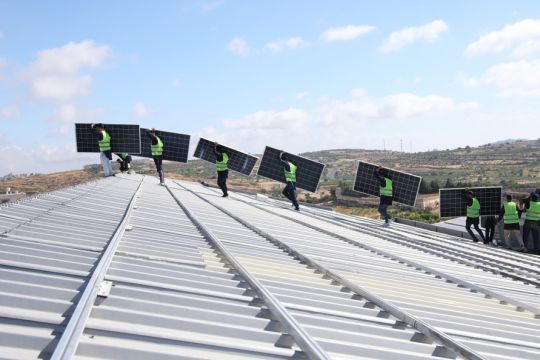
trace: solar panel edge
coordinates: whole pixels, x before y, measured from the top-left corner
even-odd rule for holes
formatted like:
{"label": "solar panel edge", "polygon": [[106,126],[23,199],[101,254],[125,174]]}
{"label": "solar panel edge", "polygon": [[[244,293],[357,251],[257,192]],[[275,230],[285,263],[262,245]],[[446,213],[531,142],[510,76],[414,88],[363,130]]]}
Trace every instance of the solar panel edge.
{"label": "solar panel edge", "polygon": [[[304,182],[298,175],[296,186],[301,189],[306,190],[310,192],[317,192],[320,185],[320,179],[326,165],[322,163],[306,158],[300,155],[293,154],[285,151],[288,155],[289,153],[293,159],[293,161],[295,157],[309,164],[317,165],[323,167],[318,172],[317,185],[313,186],[304,186]],[[284,176],[278,180],[277,177],[273,177],[270,175],[266,175],[261,172],[265,163],[265,156],[270,157],[270,152],[281,152],[282,150],[266,145],[257,172],[257,176],[261,176],[278,182],[285,183]],[[279,169],[279,173],[283,175],[283,170],[280,164]],[[270,149],[270,151],[267,150]]]}
{"label": "solar panel edge", "polygon": [[[398,197],[394,197],[393,201],[400,204],[407,206],[414,207],[416,206],[419,190],[422,179],[422,177],[417,175],[385,167],[383,168],[393,172],[399,174],[405,175],[409,177],[416,178],[417,180],[416,190],[414,194],[414,201],[411,202],[413,203],[402,201]],[[376,168],[380,166],[379,165],[362,160],[356,160],[357,164],[357,168],[352,190],[356,192],[370,196],[378,197],[378,191],[373,191],[373,193],[364,191],[361,191],[357,185],[357,183],[360,184],[359,179],[361,164],[365,164]],[[399,195],[398,191],[395,195]]]}
{"label": "solar panel edge", "polygon": [[[476,189],[477,191],[476,197],[478,198],[481,204],[481,216],[495,216],[497,215],[501,205],[502,192],[503,186],[488,186],[486,187],[473,187],[467,188],[473,190]],[[443,196],[445,192],[450,195],[460,193],[466,188],[464,187],[457,188],[445,188],[439,189],[439,215],[441,218],[456,217],[466,217],[466,204],[454,204],[452,208],[451,201]],[[483,190],[496,190],[497,192],[494,198],[495,200],[491,201],[485,198],[486,194],[483,193]]]}
{"label": "solar panel edge", "polygon": [[[248,153],[243,152],[239,150],[220,144],[227,149],[230,156],[229,165],[229,169],[236,172],[246,176],[251,176],[251,175],[256,164],[259,159],[258,157]],[[213,156],[206,157],[206,154],[213,154],[213,150],[211,151],[207,148],[215,143],[214,142],[205,138],[200,137],[194,152],[193,156],[205,161],[215,164],[215,159],[209,159]],[[235,159],[244,157],[246,158],[243,162],[244,166],[240,167],[236,167]],[[247,171],[242,171],[242,167],[243,168],[247,166]]]}

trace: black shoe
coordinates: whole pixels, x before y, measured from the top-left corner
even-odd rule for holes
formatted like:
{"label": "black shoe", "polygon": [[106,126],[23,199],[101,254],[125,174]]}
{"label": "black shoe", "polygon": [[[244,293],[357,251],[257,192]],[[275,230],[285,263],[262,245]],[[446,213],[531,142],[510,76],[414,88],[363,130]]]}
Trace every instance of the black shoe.
{"label": "black shoe", "polygon": [[223,194],[222,196],[223,198],[228,197],[228,194]]}
{"label": "black shoe", "polygon": [[297,211],[300,211],[299,207],[295,207],[296,212]]}

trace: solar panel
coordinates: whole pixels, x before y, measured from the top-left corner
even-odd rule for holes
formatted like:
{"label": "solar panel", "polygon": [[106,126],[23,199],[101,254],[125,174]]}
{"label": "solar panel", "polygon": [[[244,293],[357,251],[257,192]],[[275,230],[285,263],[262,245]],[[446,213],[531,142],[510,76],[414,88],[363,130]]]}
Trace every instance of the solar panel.
{"label": "solar panel", "polygon": [[[296,179],[297,177],[296,187],[313,192],[317,191],[318,185],[324,169],[325,165],[302,157],[300,156],[287,153],[291,162],[297,166]],[[281,150],[276,149],[266,146],[257,174],[283,183],[286,183],[282,164],[279,157]]]}
{"label": "solar panel", "polygon": [[[164,144],[163,151],[163,160],[166,160],[180,162],[187,162],[189,149],[190,135],[181,134],[157,130],[156,133],[160,138]],[[147,132],[150,129],[140,128],[141,150],[140,157],[152,158],[151,149],[151,139],[147,136]]]}
{"label": "solar panel", "polygon": [[[119,153],[126,152],[132,154],[138,154],[141,152],[141,148],[139,130],[139,125],[111,124],[103,124],[106,130],[111,137],[111,147],[113,153]],[[98,135],[96,131],[91,128],[91,124],[87,123],[75,123],[75,131],[77,152],[100,152],[98,142]]]}
{"label": "solar panel", "polygon": [[[220,145],[225,148],[226,152],[229,156],[228,168],[246,175],[250,175],[258,159],[256,156],[246,154],[234,149]],[[216,158],[214,150],[215,146],[215,143],[203,138],[200,138],[194,154],[195,157],[214,163],[216,162]]]}
{"label": "solar panel", "polygon": [[[453,217],[466,216],[467,201],[463,198],[464,188],[453,188],[449,189],[439,189],[440,205],[440,217]],[[502,187],[474,187],[476,188],[468,188],[473,191],[481,206],[480,215],[498,215],[501,207]]]}
{"label": "solar panel", "polygon": [[[414,207],[422,178],[418,176],[395,170],[386,168],[384,168],[389,175],[393,183],[393,200],[398,203]],[[379,196],[380,184],[374,173],[379,166],[377,165],[361,161],[359,161],[353,190],[359,192],[370,195]]]}

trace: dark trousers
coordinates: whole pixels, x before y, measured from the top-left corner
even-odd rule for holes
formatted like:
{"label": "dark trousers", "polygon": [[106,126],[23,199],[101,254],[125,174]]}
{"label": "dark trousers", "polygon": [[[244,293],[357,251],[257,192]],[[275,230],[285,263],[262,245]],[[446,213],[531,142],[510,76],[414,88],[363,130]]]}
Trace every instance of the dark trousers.
{"label": "dark trousers", "polygon": [[523,227],[522,234],[523,241],[525,248],[528,248],[529,240],[532,240],[531,248],[536,251],[540,251],[540,227],[537,221],[526,220]]}
{"label": "dark trousers", "polygon": [[287,186],[283,189],[282,193],[285,197],[291,201],[295,208],[299,209],[299,205],[296,199],[295,189],[296,189],[295,183],[289,182],[287,182]]}
{"label": "dark trousers", "polygon": [[495,229],[495,225],[489,225],[491,226],[486,225],[485,232],[486,230],[485,239],[485,243],[489,243],[493,241],[494,237]]}
{"label": "dark trousers", "polygon": [[391,217],[388,213],[387,208],[388,210],[389,205],[384,204],[380,204],[378,208],[378,212],[382,215],[386,223],[391,219]]}
{"label": "dark trousers", "polygon": [[219,171],[217,172],[218,176],[217,181],[217,185],[219,186],[223,193],[223,195],[227,196],[228,194],[227,186],[226,182],[228,177],[228,170],[223,170],[225,171]]}
{"label": "dark trousers", "polygon": [[162,166],[163,156],[153,156],[154,164],[155,162],[156,169],[159,175],[160,179],[160,183],[164,183],[164,176]]}
{"label": "dark trousers", "polygon": [[471,229],[471,226],[474,226],[475,229],[480,236],[483,242],[486,243],[486,240],[480,228],[479,227],[479,218],[467,218],[466,223],[466,229],[469,234],[473,240],[474,242],[478,242],[478,240],[474,234]]}

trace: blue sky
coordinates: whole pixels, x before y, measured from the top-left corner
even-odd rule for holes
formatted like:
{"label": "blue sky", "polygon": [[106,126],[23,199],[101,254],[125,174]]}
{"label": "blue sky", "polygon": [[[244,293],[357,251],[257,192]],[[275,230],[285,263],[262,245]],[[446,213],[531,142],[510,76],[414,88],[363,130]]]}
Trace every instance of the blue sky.
{"label": "blue sky", "polygon": [[73,169],[98,160],[96,155],[74,153],[73,122],[139,123],[143,126],[191,134],[194,143],[200,135],[252,153],[261,153],[266,144],[295,152],[334,148],[348,148],[399,149],[401,139],[407,152],[483,144],[507,138],[539,138],[540,129],[537,103],[540,95],[540,2],[536,1],[326,1],[277,1],[267,2],[220,0],[182,1],[0,1],[0,174]]}

